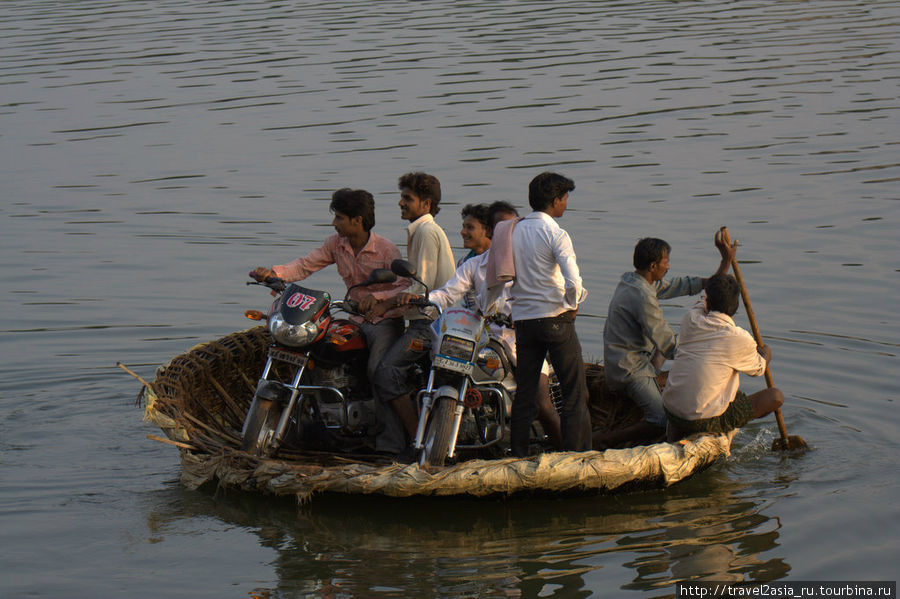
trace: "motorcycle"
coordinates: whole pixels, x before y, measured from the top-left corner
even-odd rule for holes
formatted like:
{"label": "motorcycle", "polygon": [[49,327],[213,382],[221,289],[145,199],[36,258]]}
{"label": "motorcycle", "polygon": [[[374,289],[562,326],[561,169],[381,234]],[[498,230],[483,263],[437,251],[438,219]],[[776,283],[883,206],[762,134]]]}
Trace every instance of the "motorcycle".
{"label": "motorcycle", "polygon": [[355,287],[394,282],[398,276],[388,269],[374,269],[363,283],[350,287],[343,300],[333,301],[329,293],[287,283],[275,277],[247,282],[247,285],[263,285],[277,294],[268,314],[253,310],[244,312],[248,318],[259,321],[265,320],[273,339],[241,432],[241,449],[255,456],[272,457],[286,442],[301,447],[331,448],[350,444],[365,445],[375,432],[377,421],[365,371],[368,353],[365,338],[357,324],[346,318],[334,318],[333,312],[342,311],[348,314],[358,314],[358,303],[348,297]]}
{"label": "motorcycle", "polygon": [[[416,403],[419,408],[419,420],[414,442],[419,464],[439,466],[456,456],[457,450],[478,451],[494,448],[503,451],[498,445],[508,433],[508,421],[516,387],[511,360],[505,347],[499,340],[491,338],[488,324],[493,323],[511,327],[508,317],[498,314],[488,317],[465,308],[452,307],[442,311],[439,306],[427,300],[427,286],[424,298],[409,302],[414,305],[433,307],[439,314],[433,325],[434,336],[431,351],[431,363],[425,387],[417,393]],[[397,259],[390,268],[395,274],[415,280],[425,286],[416,276],[411,264]]]}

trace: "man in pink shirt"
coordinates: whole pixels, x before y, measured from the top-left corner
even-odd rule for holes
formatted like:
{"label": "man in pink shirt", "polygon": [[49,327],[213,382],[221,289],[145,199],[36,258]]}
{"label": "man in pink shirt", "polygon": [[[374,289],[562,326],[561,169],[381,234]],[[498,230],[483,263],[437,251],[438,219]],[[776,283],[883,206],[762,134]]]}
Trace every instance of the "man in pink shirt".
{"label": "man in pink shirt", "polygon": [[[336,264],[338,271],[348,288],[364,281],[372,270],[379,268],[389,269],[392,261],[401,258],[400,252],[392,242],[371,231],[375,223],[373,197],[368,191],[345,188],[333,193],[330,209],[334,216],[332,223],[336,232],[325,239],[322,245],[305,256],[283,265],[277,265],[270,268],[258,267],[253,273],[259,280],[274,275],[288,282],[299,281],[331,264]],[[369,347],[369,358],[367,372],[370,381],[383,355],[403,333],[404,325],[401,310],[393,309],[379,316],[366,319],[352,314],[351,320],[358,323]],[[373,301],[392,296],[409,285],[407,279],[398,279],[395,283],[358,287],[350,292],[350,297],[364,305]]]}

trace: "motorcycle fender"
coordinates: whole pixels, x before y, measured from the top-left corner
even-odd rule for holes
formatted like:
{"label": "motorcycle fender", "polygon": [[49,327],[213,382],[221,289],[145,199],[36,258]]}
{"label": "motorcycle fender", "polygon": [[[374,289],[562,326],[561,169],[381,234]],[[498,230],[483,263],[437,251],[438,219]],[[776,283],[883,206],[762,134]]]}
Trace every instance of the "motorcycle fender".
{"label": "motorcycle fender", "polygon": [[436,398],[441,397],[451,397],[459,401],[459,389],[455,387],[448,385],[444,385],[433,391],[432,395]]}

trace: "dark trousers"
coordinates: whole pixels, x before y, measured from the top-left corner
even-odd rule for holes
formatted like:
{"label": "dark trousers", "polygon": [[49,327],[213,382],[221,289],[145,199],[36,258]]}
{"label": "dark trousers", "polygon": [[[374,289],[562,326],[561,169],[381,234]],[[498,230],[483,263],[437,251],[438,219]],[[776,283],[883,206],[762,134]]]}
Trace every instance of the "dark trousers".
{"label": "dark trousers", "polygon": [[517,387],[511,414],[511,447],[513,455],[521,457],[527,456],[531,425],[538,414],[537,394],[542,361],[549,355],[549,360],[560,383],[563,399],[561,421],[563,449],[569,451],[586,451],[591,449],[591,427],[588,409],[588,393],[581,347],[575,330],[573,312],[554,317],[515,321],[517,364],[515,375]]}

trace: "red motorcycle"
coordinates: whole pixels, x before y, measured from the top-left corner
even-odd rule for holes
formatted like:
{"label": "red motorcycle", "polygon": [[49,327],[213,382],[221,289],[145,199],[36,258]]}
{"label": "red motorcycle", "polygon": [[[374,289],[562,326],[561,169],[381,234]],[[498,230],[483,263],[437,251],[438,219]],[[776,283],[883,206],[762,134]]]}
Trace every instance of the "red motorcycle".
{"label": "red motorcycle", "polygon": [[375,269],[365,281],[348,289],[343,300],[333,301],[329,293],[311,289],[273,277],[246,283],[267,287],[278,294],[267,315],[250,309],[245,314],[253,320],[265,320],[274,341],[268,350],[268,357],[242,428],[242,449],[254,456],[273,457],[284,444],[297,447],[346,451],[362,447],[372,447],[377,423],[374,404],[365,371],[368,355],[365,338],[357,324],[346,318],[334,318],[333,313],[339,311],[358,315],[358,303],[349,299],[350,290],[355,287],[394,282],[398,276],[386,269]]}

